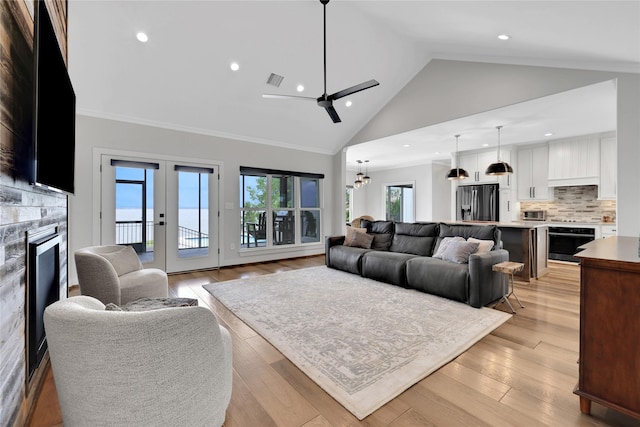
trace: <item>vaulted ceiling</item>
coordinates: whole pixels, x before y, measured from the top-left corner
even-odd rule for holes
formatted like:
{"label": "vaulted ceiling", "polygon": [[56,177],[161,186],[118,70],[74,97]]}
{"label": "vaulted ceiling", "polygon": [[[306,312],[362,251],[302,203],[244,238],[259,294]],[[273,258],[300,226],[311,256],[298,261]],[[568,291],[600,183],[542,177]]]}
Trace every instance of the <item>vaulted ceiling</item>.
{"label": "vaulted ceiling", "polygon": [[[167,1],[70,0],[68,9],[69,27],[69,67],[77,98],[78,113],[324,153],[335,154],[433,58],[628,72],[640,72],[640,1],[360,1],[332,0],[327,6],[327,90],[328,94],[373,78],[381,84],[333,103],[343,122],[336,125],[316,102],[262,98],[263,93],[317,97],[323,93],[323,7],[318,0],[282,1]],[[285,77],[278,88],[266,83],[271,72]],[[143,44],[135,38],[138,30],[147,33],[149,41]],[[240,64],[237,72],[229,69],[232,62]],[[497,39],[501,33],[512,37],[505,41]],[[304,92],[296,92],[297,85],[304,84]]]}

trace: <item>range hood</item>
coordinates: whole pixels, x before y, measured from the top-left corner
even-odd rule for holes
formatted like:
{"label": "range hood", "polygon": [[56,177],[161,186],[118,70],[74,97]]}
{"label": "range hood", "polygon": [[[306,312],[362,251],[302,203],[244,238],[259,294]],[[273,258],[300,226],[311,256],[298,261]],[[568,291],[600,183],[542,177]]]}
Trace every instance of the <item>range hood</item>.
{"label": "range hood", "polygon": [[568,178],[552,179],[548,179],[548,186],[551,187],[580,186],[593,185],[600,185],[600,176],[592,176],[590,177],[580,177]]}

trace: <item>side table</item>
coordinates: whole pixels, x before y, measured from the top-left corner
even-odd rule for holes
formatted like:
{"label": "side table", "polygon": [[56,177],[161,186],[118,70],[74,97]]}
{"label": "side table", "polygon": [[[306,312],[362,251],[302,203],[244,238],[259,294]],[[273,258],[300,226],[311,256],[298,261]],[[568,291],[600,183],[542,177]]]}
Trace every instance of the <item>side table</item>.
{"label": "side table", "polygon": [[502,273],[510,275],[510,288],[508,293],[504,295],[500,301],[496,305],[504,302],[508,305],[514,315],[516,313],[508,298],[509,296],[513,295],[522,309],[525,306],[523,305],[514,291],[514,274],[520,272],[523,268],[525,264],[516,262],[507,261],[499,263],[493,265],[492,268],[493,271]]}

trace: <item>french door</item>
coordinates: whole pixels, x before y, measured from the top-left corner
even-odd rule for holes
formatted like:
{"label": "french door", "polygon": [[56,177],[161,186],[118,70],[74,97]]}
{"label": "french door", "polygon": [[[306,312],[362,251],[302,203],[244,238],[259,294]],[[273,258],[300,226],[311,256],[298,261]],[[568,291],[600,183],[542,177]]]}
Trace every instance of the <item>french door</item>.
{"label": "french door", "polygon": [[101,244],[128,244],[135,249],[145,267],[154,267],[173,272],[218,267],[218,166],[193,162],[103,154],[101,158]]}

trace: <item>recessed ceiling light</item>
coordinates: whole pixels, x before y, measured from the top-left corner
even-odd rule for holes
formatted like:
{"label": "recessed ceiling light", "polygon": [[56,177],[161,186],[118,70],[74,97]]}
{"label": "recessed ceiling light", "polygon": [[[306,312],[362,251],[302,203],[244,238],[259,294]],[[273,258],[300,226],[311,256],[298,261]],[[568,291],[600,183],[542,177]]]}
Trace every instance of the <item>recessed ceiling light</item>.
{"label": "recessed ceiling light", "polygon": [[510,36],[505,34],[502,34],[497,37],[501,40],[509,40],[510,38]]}
{"label": "recessed ceiling light", "polygon": [[437,151],[433,154],[438,155],[441,153]]}
{"label": "recessed ceiling light", "polygon": [[240,68],[238,63],[236,62],[232,62],[230,65],[231,70],[236,71],[240,70],[238,69]]}
{"label": "recessed ceiling light", "polygon": [[404,144],[403,147],[407,148],[411,146],[410,144]]}
{"label": "recessed ceiling light", "polygon": [[301,84],[299,84],[296,89],[298,93],[299,92],[303,92],[304,90],[304,86]]}
{"label": "recessed ceiling light", "polygon": [[485,143],[481,146],[486,147],[490,146],[489,145],[488,143]]}
{"label": "recessed ceiling light", "polygon": [[347,100],[345,103],[346,107],[351,107],[353,105],[351,100]]}
{"label": "recessed ceiling light", "polygon": [[148,36],[143,32],[138,32],[136,35],[136,37],[140,42],[145,43],[148,41]]}
{"label": "recessed ceiling light", "polygon": [[548,137],[553,135],[553,133],[545,133],[544,136],[547,137]]}

